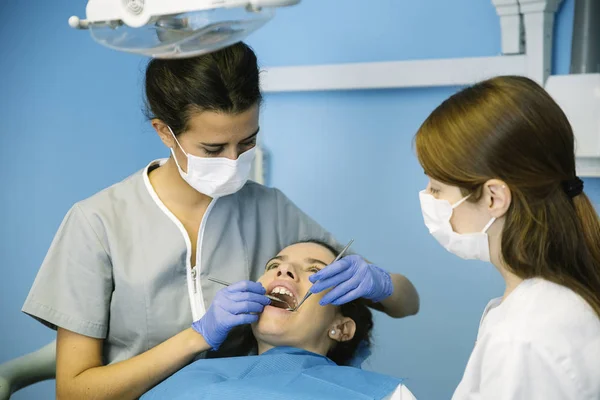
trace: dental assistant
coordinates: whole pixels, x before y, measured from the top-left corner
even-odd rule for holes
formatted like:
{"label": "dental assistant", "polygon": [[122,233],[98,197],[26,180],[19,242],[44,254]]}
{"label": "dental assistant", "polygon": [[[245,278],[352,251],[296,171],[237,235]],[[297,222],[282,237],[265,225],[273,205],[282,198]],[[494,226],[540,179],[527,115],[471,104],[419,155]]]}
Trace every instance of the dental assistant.
{"label": "dental assistant", "polygon": [[[61,399],[134,399],[208,350],[218,348],[232,327],[255,322],[269,300],[265,296],[265,289],[256,282],[266,261],[281,248],[304,238],[316,238],[332,245],[340,246],[331,235],[297,207],[280,191],[248,181],[258,132],[261,97],[256,56],[248,46],[239,43],[214,53],[180,60],[151,60],[146,70],[145,87],[148,115],[161,140],[171,153],[171,158],[151,161],[146,167],[122,181],[74,205],[63,220],[24,304],[23,311],[57,331],[57,396]],[[358,257],[353,257],[350,263],[343,263],[344,279],[337,279],[338,302],[347,302],[359,297],[368,298],[374,307],[394,317],[402,317],[418,313],[418,295],[410,281],[401,275],[388,273]],[[225,288],[208,280],[209,276],[238,284]],[[209,307],[219,291],[218,304]]]}
{"label": "dental assistant", "polygon": [[542,87],[527,78],[507,76],[485,81],[465,89],[446,100],[423,123],[416,136],[416,147],[419,160],[430,180],[426,190],[420,193],[424,221],[431,234],[449,251],[462,258],[492,262],[505,281],[504,295],[489,302],[482,316],[476,342],[462,379],[453,396],[454,400],[492,399],[497,400],[556,400],[561,399],[600,400],[600,223],[598,215],[584,191],[583,181],[576,176],[573,132],[565,114]]}

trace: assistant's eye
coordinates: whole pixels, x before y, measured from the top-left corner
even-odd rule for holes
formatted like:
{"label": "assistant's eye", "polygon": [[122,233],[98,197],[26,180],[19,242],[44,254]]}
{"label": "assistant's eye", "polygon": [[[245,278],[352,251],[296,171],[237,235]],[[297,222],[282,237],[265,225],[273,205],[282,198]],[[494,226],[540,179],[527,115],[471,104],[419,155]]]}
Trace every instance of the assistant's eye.
{"label": "assistant's eye", "polygon": [[429,190],[432,195],[439,194],[440,192],[440,190],[439,189],[431,188]]}

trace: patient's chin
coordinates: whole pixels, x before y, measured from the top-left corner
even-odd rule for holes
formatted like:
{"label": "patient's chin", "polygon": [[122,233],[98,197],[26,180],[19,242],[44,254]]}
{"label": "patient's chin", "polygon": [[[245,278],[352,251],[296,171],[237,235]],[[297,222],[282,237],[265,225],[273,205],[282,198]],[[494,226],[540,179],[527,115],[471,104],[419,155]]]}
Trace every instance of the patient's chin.
{"label": "patient's chin", "polygon": [[270,306],[264,308],[256,326],[258,333],[269,335],[277,335],[286,332],[289,327],[289,320],[293,313],[282,309]]}

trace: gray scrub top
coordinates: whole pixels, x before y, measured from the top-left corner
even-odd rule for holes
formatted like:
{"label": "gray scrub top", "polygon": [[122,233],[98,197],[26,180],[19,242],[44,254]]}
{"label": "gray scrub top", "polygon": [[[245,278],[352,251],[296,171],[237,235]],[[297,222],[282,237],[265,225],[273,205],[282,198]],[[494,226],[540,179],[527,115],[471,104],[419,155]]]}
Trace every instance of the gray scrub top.
{"label": "gray scrub top", "polygon": [[215,295],[223,286],[208,280],[208,275],[231,283],[243,280],[256,280],[262,275],[266,262],[283,248],[299,240],[317,239],[335,246],[339,245],[331,235],[297,207],[279,190],[248,182],[238,193],[211,201],[200,227],[195,266],[190,263],[191,251],[190,240],[183,226],[158,198],[148,179],[148,172],[167,160],[155,160],[141,171],[83,201],[77,203],[70,209],[59,228],[34,282],[22,310],[53,329],[59,327],[94,338],[104,339],[104,360],[107,364],[125,360],[148,350],[187,328],[204,315]]}

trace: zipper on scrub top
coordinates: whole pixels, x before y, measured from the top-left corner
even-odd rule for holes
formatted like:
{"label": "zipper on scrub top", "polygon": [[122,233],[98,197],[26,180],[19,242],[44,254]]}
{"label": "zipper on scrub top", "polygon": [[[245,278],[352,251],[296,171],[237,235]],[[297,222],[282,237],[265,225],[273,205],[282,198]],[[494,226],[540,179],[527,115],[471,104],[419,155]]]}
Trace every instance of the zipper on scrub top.
{"label": "zipper on scrub top", "polygon": [[193,292],[196,293],[197,293],[197,279],[196,281],[197,271],[196,266],[195,266],[191,268],[191,275],[193,283]]}

